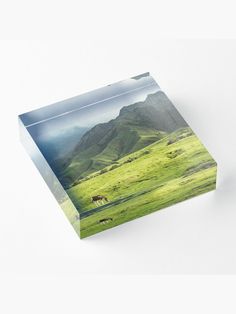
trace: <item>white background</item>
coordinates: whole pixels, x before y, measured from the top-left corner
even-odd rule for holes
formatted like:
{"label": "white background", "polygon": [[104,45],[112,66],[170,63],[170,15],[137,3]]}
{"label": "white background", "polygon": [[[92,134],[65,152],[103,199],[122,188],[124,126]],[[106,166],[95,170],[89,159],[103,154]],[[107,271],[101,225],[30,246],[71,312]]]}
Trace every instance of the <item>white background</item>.
{"label": "white background", "polygon": [[[49,4],[46,8],[24,0],[25,6],[8,1],[0,23],[5,22],[3,37],[12,39],[0,41],[1,159],[0,275],[1,313],[79,313],[118,313],[122,312],[155,313],[159,310],[163,313],[235,312],[233,302],[235,281],[232,276],[195,276],[200,275],[236,275],[236,139],[235,130],[236,40],[215,40],[220,37],[234,37],[236,29],[233,24],[233,7],[228,7],[226,1],[223,10],[218,3],[194,6],[182,1],[162,6],[146,1],[145,7],[135,3],[111,7],[109,3],[78,5],[74,1],[70,18],[62,7]],[[209,150],[218,163],[218,179],[217,190],[128,223],[80,241],[18,140],[17,118],[18,114],[148,71],[150,72]],[[78,33],[76,40],[66,40],[68,27],[68,38]],[[102,39],[94,39],[99,31]],[[193,39],[176,40],[188,37]],[[55,29],[60,31],[54,36]],[[32,40],[40,37],[44,40]]]}

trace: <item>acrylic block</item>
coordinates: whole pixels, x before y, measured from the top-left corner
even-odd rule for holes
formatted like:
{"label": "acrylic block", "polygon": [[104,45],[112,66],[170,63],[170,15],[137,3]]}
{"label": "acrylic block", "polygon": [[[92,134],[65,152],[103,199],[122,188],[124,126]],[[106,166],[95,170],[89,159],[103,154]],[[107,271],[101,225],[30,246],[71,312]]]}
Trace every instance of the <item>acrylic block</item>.
{"label": "acrylic block", "polygon": [[174,204],[192,197],[215,189],[217,168],[216,163],[199,139],[149,73],[145,73],[72,98],[23,114],[19,116],[21,140],[26,149],[72,225],[80,237],[83,238]]}

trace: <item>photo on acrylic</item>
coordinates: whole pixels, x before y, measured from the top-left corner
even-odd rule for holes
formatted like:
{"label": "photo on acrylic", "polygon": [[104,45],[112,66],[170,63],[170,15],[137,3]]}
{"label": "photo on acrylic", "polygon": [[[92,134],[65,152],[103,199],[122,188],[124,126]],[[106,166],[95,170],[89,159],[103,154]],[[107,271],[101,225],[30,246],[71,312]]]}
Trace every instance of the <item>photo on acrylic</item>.
{"label": "photo on acrylic", "polygon": [[140,75],[55,104],[32,111],[19,116],[23,143],[78,234],[83,238],[160,209],[208,191],[215,189],[217,164],[183,118],[149,73]]}

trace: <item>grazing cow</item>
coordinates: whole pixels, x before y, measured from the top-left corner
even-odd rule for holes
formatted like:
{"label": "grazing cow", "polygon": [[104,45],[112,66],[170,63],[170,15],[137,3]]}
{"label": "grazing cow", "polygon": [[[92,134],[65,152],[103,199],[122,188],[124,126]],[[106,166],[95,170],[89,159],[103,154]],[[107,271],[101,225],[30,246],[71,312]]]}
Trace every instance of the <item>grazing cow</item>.
{"label": "grazing cow", "polygon": [[105,218],[98,221],[98,223],[103,224],[105,224],[113,221],[113,219],[109,217],[110,218]]}
{"label": "grazing cow", "polygon": [[92,203],[96,204],[97,206],[104,205],[105,200],[107,203],[108,201],[108,200],[105,196],[101,195],[95,195],[97,196],[92,196],[91,199]]}

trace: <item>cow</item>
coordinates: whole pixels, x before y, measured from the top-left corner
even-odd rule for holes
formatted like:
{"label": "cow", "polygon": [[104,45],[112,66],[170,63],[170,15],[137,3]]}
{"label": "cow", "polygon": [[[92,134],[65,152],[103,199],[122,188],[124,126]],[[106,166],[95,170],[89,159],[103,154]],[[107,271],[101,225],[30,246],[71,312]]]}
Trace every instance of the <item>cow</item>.
{"label": "cow", "polygon": [[102,195],[95,195],[97,196],[92,196],[91,198],[91,202],[95,204],[97,205],[95,206],[99,206],[104,205],[105,201],[108,202],[108,201],[107,197],[106,197]]}
{"label": "cow", "polygon": [[101,224],[106,224],[113,221],[113,219],[109,217],[108,218],[104,218],[99,220],[98,223]]}

